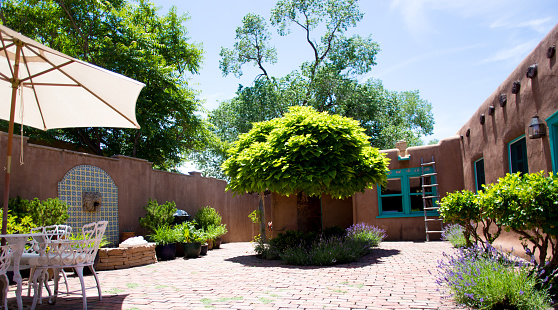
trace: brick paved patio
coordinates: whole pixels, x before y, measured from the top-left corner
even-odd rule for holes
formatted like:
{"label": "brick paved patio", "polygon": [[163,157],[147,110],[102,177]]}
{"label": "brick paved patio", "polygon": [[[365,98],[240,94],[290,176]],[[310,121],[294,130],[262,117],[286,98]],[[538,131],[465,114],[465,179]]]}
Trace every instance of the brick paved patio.
{"label": "brick paved patio", "polygon": [[[284,265],[277,261],[266,261],[255,258],[250,243],[233,243],[223,244],[221,249],[210,251],[207,256],[196,259],[178,259],[146,266],[113,271],[100,271],[99,276],[102,284],[103,300],[99,301],[95,290],[88,290],[88,309],[283,309],[461,309],[448,300],[443,300],[437,291],[433,276],[428,273],[429,268],[433,272],[443,252],[452,252],[451,244],[444,242],[384,242],[369,255],[354,263],[329,267],[297,267]],[[42,305],[37,309],[81,309],[81,297],[60,295],[56,306]],[[12,285],[9,296],[10,308],[16,308],[14,289]],[[79,279],[71,277],[69,281],[72,288],[79,288]],[[94,284],[94,277],[88,276],[85,280],[90,286]],[[24,298],[26,309],[31,303],[31,298]]]}

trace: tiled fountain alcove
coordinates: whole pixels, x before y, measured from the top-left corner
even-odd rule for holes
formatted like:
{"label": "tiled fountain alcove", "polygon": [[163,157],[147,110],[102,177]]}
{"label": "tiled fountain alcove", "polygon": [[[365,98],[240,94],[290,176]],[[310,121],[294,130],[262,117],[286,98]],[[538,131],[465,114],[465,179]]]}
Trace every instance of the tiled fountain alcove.
{"label": "tiled fountain alcove", "polygon": [[[118,236],[119,232],[118,225],[118,190],[110,176],[105,171],[98,167],[90,165],[81,165],[73,168],[66,173],[64,177],[58,184],[58,196],[60,200],[68,205],[68,212],[69,216],[67,224],[71,226],[75,232],[78,232],[83,225],[89,223],[104,220],[108,221],[108,226],[105,235],[109,243],[118,243]],[[82,196],[84,192],[89,193],[100,193],[102,198],[101,206],[99,210],[94,212],[88,212],[83,210],[82,205]]]}

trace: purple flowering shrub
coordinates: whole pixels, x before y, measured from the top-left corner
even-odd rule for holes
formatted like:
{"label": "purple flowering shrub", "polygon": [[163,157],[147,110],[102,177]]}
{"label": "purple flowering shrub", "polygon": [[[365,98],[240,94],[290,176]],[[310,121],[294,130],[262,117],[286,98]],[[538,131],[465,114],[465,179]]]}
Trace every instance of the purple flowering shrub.
{"label": "purple flowering shrub", "polygon": [[357,223],[346,229],[346,234],[348,238],[357,239],[362,240],[363,243],[368,243],[370,247],[378,246],[387,236],[386,231],[380,228],[363,223]]}
{"label": "purple flowering shrub", "polygon": [[442,236],[442,240],[449,241],[454,247],[458,248],[467,247],[467,238],[465,235],[465,231],[464,227],[458,224],[451,224],[445,226],[443,230]]}
{"label": "purple flowering shrub", "polygon": [[549,309],[551,299],[547,289],[540,288],[540,280],[537,274],[532,272],[533,268],[528,262],[515,258],[508,254],[503,254],[487,243],[485,249],[477,245],[472,247],[459,249],[454,256],[443,253],[445,258],[439,261],[437,283],[448,297],[453,297],[456,302],[465,306],[478,309],[517,309],[522,310]]}
{"label": "purple flowering shrub", "polygon": [[339,233],[331,234],[325,234],[310,244],[307,239],[306,242],[299,242],[296,244],[289,242],[292,246],[283,247],[278,255],[285,263],[293,265],[304,265],[325,266],[346,263],[354,261],[358,258],[365,255],[369,252],[371,247],[378,246],[380,242],[386,238],[386,234],[384,230],[363,223],[355,224],[344,231],[344,234]]}

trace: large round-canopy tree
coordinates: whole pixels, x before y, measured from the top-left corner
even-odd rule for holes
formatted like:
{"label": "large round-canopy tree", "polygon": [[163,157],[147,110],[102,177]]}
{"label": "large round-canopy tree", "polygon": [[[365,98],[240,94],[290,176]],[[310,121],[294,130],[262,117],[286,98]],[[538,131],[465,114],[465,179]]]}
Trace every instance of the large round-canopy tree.
{"label": "large round-canopy tree", "polygon": [[310,107],[295,106],[290,108],[289,112],[282,117],[254,124],[253,128],[246,134],[242,134],[229,150],[230,157],[222,164],[223,171],[230,179],[226,189],[239,194],[247,192],[263,192],[267,190],[283,195],[297,195],[297,215],[298,229],[302,231],[316,231],[321,229],[321,215],[319,199],[322,195],[326,194],[339,199],[346,198],[357,192],[362,192],[367,188],[371,188],[374,183],[383,183],[386,179],[389,160],[375,148],[371,147],[367,136],[357,121],[349,118],[317,111]]}

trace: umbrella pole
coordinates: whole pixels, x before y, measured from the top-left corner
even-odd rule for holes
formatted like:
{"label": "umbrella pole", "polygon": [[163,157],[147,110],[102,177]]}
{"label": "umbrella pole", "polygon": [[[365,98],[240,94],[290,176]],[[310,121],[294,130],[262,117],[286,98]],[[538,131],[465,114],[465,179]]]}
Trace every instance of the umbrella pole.
{"label": "umbrella pole", "polygon": [[[11,162],[13,141],[13,137],[15,113],[15,108],[18,88],[20,83],[19,77],[19,66],[21,50],[23,45],[22,41],[16,41],[16,53],[14,67],[14,75],[12,79],[12,95],[8,135],[7,148],[6,167],[4,187],[2,225],[2,234],[7,234],[7,228],[8,206],[9,200],[9,191],[11,168]],[[1,244],[5,245],[6,241],[3,238]]]}

